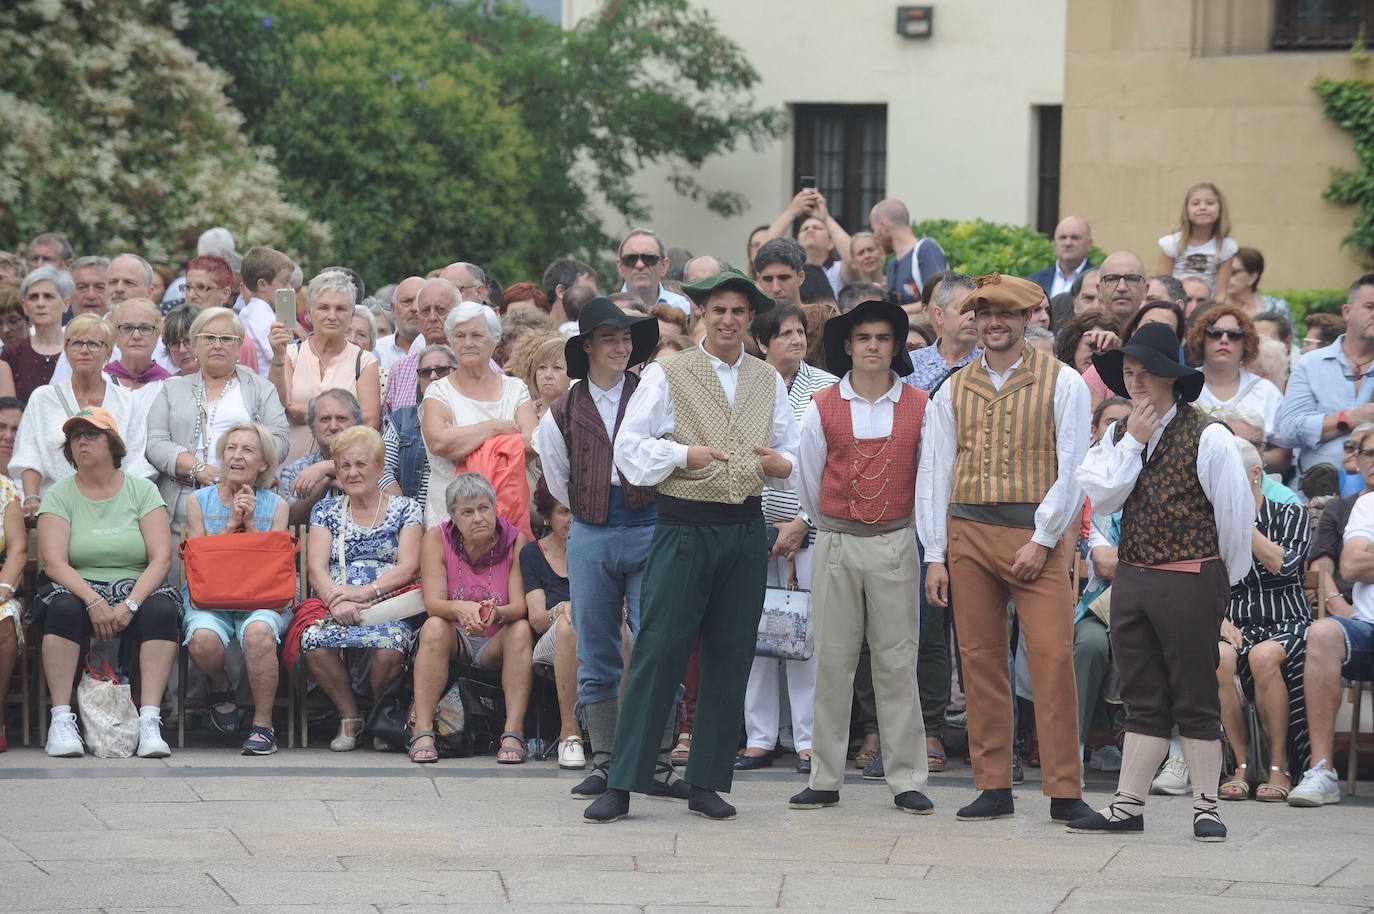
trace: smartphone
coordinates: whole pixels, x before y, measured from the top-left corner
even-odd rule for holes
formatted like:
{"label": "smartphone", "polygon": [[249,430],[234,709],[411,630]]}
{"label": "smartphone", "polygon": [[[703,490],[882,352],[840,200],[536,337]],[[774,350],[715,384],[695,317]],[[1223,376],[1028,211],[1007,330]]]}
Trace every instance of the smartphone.
{"label": "smartphone", "polygon": [[278,289],[275,293],[275,308],[277,321],[281,323],[294,334],[296,327],[297,316],[296,307],[296,295],[293,289]]}
{"label": "smartphone", "polygon": [[804,175],[800,177],[800,190],[815,189],[816,187],[816,178],[812,175]]}

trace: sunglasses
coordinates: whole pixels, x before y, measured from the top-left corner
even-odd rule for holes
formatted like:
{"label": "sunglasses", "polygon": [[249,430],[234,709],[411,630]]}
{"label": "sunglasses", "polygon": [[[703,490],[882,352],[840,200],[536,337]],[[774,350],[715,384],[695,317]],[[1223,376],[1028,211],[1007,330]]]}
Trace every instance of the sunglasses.
{"label": "sunglasses", "polygon": [[1243,339],[1245,335],[1245,331],[1239,328],[1225,329],[1213,326],[1205,328],[1205,335],[1211,339],[1220,339],[1224,336],[1231,341],[1239,341]]}
{"label": "sunglasses", "polygon": [[627,254],[620,257],[620,263],[627,268],[633,268],[638,262],[644,266],[651,267],[657,265],[662,258],[656,254]]}
{"label": "sunglasses", "polygon": [[417,369],[417,375],[422,378],[438,378],[445,377],[452,371],[449,365],[424,368]]}

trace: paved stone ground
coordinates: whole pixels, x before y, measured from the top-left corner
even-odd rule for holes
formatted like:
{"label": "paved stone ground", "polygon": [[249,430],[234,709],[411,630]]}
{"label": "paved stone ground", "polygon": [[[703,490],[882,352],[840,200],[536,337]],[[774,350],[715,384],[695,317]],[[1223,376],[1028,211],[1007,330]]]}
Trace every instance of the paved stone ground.
{"label": "paved stone ground", "polygon": [[[567,795],[581,773],[558,771],[553,761],[498,767],[490,756],[417,767],[398,755],[287,749],[268,759],[244,758],[225,748],[179,750],[169,760],[49,760],[37,749],[14,748],[0,756],[0,910],[130,911],[150,909],[276,911],[673,911],[690,909],[840,911],[1188,912],[1215,914],[1370,911],[1374,902],[1374,789],[1317,811],[1250,802],[1223,804],[1231,840],[1209,846],[1192,841],[1188,798],[1151,798],[1145,835],[1128,837],[1075,836],[1050,823],[1034,769],[1017,793],[1017,817],[989,823],[959,823],[952,812],[973,796],[969,768],[959,763],[932,779],[933,817],[914,817],[896,812],[885,786],[851,778],[836,809],[788,811],[785,800],[803,781],[787,766],[742,775],[734,783],[739,819],[721,824],[689,815],[684,805],[635,797],[629,819],[602,827],[581,822],[582,802]],[[1111,776],[1089,771],[1088,801],[1100,804],[1115,784]]]}

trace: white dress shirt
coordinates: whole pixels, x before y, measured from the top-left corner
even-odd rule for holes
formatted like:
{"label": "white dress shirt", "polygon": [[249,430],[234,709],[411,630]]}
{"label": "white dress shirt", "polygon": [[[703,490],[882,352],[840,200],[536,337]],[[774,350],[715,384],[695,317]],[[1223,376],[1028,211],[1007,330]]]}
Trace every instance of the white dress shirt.
{"label": "white dress shirt", "polygon": [[[535,431],[532,442],[535,450],[540,455],[546,485],[553,496],[565,506],[570,504],[568,489],[570,478],[570,459],[566,440],[553,416],[553,409],[545,411]],[[613,442],[615,437],[615,423],[624,389],[624,376],[611,390],[603,390],[588,379],[573,382],[586,385],[604,425],[608,439]],[[621,485],[620,476],[612,462],[611,485]]]}
{"label": "white dress shirt", "polygon": [[[1251,536],[1256,508],[1251,489],[1234,436],[1224,425],[1215,423],[1206,427],[1200,436],[1197,460],[1197,472],[1201,487],[1213,506],[1221,556],[1227,568],[1230,583],[1234,585],[1248,573],[1252,565]],[[1093,511],[1108,514],[1120,510],[1133,490],[1139,474],[1158,444],[1166,426],[1177,413],[1177,404],[1166,411],[1146,445],[1128,433],[1117,443],[1113,443],[1116,423],[1109,425],[1099,444],[1090,450],[1077,471],[1077,480],[1093,503]],[[1141,460],[1142,450],[1148,456]]]}
{"label": "white dress shirt", "polygon": [[1051,298],[1064,292],[1070,291],[1074,279],[1088,267],[1088,259],[1086,256],[1080,263],[1078,267],[1069,274],[1063,274],[1062,266],[1056,259],[1049,296]]}
{"label": "white dress shirt", "polygon": [[[660,364],[653,363],[645,370],[626,410],[614,446],[615,464],[622,477],[632,485],[655,486],[677,469],[687,467],[688,446],[672,439],[675,423],[675,412],[667,379]],[[796,474],[796,456],[799,434],[784,382],[774,368],[765,364],[765,369],[772,377],[775,386],[771,438],[767,445],[793,464],[792,476]],[[715,357],[703,347],[702,351],[713,369],[729,403],[733,405],[741,364],[746,355],[743,350],[732,366]],[[782,479],[766,476],[765,483],[775,488],[788,488],[792,486],[791,478]]]}
{"label": "white dress shirt", "polygon": [[[798,453],[797,492],[803,508],[811,519],[820,517],[820,499],[823,473],[828,452],[828,446],[817,405],[813,399],[806,408],[801,427]],[[895,406],[902,393],[903,384],[894,372],[890,374],[891,387],[874,401],[869,401],[857,393],[852,386],[849,372],[839,382],[840,395],[849,405],[854,438],[861,440],[886,437],[892,433]],[[914,500],[910,510],[915,509]]]}
{"label": "white dress shirt", "polygon": [[[1090,440],[1091,411],[1089,389],[1076,370],[1063,364],[1056,377],[1053,399],[1057,465],[1056,478],[1035,511],[1035,530],[1030,540],[1047,548],[1053,548],[1069,525],[1079,518],[1084,495],[1072,472],[1082,461]],[[953,483],[957,440],[951,397],[951,384],[945,383],[927,406],[923,425],[921,455],[916,484],[917,528],[927,563],[944,563],[947,538],[947,517]],[[1023,360],[1019,359],[1004,372],[998,373],[989,368],[985,355],[960,370],[985,372],[998,390]]]}
{"label": "white dress shirt", "polygon": [[417,355],[426,345],[424,335],[417,334],[407,350],[403,350],[397,345],[394,333],[377,339],[373,352],[382,368],[389,371],[393,364],[409,355]]}

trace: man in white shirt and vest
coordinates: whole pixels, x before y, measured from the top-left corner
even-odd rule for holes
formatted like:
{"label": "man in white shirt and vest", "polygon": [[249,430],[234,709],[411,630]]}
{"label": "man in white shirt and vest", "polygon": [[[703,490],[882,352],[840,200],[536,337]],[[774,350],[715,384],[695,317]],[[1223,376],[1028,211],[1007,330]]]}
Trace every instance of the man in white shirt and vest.
{"label": "man in white shirt and vest", "polygon": [[786,486],[793,472],[798,433],[785,385],[774,368],[743,351],[745,333],[756,313],[775,303],[744,275],[731,269],[683,287],[701,307],[706,334],[701,345],[657,360],[645,370],[615,437],[615,469],[629,485],[658,487],[658,513],[641,586],[641,622],[620,707],[606,791],[584,811],[585,822],[613,822],[629,813],[629,791],[651,792],[664,725],[677,696],[693,637],[698,637],[701,676],[690,755],[684,774],[690,811],[714,820],[734,819],[735,809],[716,793],[731,787],[748,674],[752,665],[766,579],[767,548],[760,496],[764,483]]}
{"label": "man in white shirt and vest", "polygon": [[1043,290],[1032,281],[995,274],[979,277],[959,311],[974,310],[983,356],[950,375],[931,400],[926,414],[917,484],[917,526],[925,550],[927,599],[936,606],[947,605],[952,590],[966,697],[970,750],[978,799],[957,811],[964,822],[1013,816],[1012,781],[1013,713],[1009,670],[1008,599],[1012,600],[1027,644],[1045,794],[1051,798],[1051,820],[1065,822],[1092,811],[1082,802],[1076,692],[1072,663],[1072,621],[1069,567],[1071,544],[1063,535],[1079,521],[1083,496],[1072,474],[1086,453],[1090,429],[1089,389],[1074,369],[1024,343],[1030,311],[1043,300]]}

